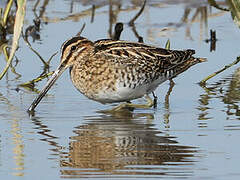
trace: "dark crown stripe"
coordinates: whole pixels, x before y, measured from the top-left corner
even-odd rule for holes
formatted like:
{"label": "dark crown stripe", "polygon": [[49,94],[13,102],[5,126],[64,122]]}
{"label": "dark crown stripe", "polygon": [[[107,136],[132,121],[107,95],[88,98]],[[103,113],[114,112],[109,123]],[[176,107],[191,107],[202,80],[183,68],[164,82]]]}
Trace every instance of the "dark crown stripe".
{"label": "dark crown stripe", "polygon": [[88,39],[78,36],[76,36],[66,41],[62,46],[62,54],[69,45],[78,41],[83,41]]}
{"label": "dark crown stripe", "polygon": [[141,43],[137,43],[124,41],[118,40],[120,41],[113,41],[109,39],[102,39],[104,40],[100,40],[93,42],[95,43],[95,47],[97,51],[102,51],[112,48],[126,48],[124,49],[131,48],[155,48]]}

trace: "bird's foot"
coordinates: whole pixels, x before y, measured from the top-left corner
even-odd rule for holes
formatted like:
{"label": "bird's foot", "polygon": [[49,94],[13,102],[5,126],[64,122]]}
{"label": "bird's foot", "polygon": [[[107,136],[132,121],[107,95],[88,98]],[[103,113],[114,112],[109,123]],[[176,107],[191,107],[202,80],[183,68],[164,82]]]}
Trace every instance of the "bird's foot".
{"label": "bird's foot", "polygon": [[144,96],[146,97],[147,103],[145,104],[135,104],[129,103],[131,102],[121,104],[116,107],[113,108],[109,110],[104,110],[99,112],[106,113],[112,113],[116,112],[129,110],[132,111],[136,108],[143,109],[148,109],[152,107],[153,105],[154,107],[154,102],[148,95]]}

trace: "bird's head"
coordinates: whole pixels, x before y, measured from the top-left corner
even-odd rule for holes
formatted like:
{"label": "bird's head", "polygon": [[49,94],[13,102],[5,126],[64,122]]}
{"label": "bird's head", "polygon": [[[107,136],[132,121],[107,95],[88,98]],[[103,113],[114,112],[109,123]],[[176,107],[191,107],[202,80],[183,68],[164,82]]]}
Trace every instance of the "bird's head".
{"label": "bird's head", "polygon": [[76,63],[78,63],[83,60],[89,53],[89,48],[93,48],[93,43],[84,37],[76,36],[68,40],[63,43],[61,50],[62,51],[60,64],[46,84],[43,88],[39,94],[35,99],[31,105],[28,110],[30,112],[34,111],[35,108],[48,91],[60,76],[67,68],[71,67]]}
{"label": "bird's head", "polygon": [[63,43],[61,50],[61,60],[60,64],[66,68],[73,66],[76,61],[82,60],[88,55],[90,51],[88,50],[93,47],[93,43],[89,40],[83,37],[79,36],[75,36],[68,40]]}

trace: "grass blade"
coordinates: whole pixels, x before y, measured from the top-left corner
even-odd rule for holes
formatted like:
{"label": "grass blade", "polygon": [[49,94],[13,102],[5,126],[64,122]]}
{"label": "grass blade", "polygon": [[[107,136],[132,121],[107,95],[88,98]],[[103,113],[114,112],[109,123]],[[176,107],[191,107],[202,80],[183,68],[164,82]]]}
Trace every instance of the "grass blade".
{"label": "grass blade", "polygon": [[4,12],[2,24],[4,28],[6,25],[6,23],[8,16],[9,13],[13,2],[13,0],[10,0],[7,5]]}
{"label": "grass blade", "polygon": [[8,58],[7,63],[3,71],[0,75],[0,80],[1,80],[7,71],[11,63],[16,51],[18,46],[18,42],[20,37],[23,24],[24,20],[25,13],[26,9],[26,0],[19,0],[17,1],[18,5],[18,9],[17,9],[15,21],[14,28],[13,40],[10,53],[9,60]]}
{"label": "grass blade", "polygon": [[170,48],[170,40],[168,39],[165,45],[165,47],[168,51]]}

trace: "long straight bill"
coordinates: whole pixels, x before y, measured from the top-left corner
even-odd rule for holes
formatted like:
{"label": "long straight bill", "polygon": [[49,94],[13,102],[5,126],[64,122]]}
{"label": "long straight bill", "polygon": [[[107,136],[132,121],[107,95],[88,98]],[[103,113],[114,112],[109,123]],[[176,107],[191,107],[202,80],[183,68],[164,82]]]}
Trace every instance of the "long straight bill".
{"label": "long straight bill", "polygon": [[60,75],[64,72],[65,69],[61,64],[55,71],[51,77],[48,81],[47,83],[41,91],[40,93],[35,99],[32,103],[30,107],[28,108],[28,112],[33,112],[36,107],[48,91],[56,81]]}

